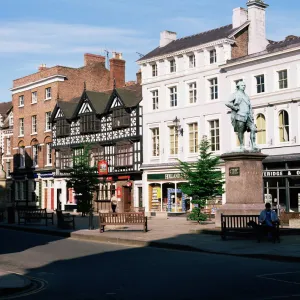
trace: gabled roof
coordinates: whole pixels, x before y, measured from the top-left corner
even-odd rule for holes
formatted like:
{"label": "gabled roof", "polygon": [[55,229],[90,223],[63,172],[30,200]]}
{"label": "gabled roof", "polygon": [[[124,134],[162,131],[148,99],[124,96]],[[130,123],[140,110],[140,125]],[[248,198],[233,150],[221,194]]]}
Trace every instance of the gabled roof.
{"label": "gabled roof", "polygon": [[12,103],[11,101],[9,102],[0,102],[0,113],[2,116],[6,116],[11,108],[12,108]]}
{"label": "gabled roof", "polygon": [[[214,29],[189,36],[178,39],[170,43],[163,47],[158,47],[141,58],[137,61],[143,61],[153,57],[164,55],[174,52],[190,48],[218,40],[230,37],[232,33],[239,31],[239,28],[233,28],[232,24]],[[240,28],[240,30],[245,27],[244,24]]]}

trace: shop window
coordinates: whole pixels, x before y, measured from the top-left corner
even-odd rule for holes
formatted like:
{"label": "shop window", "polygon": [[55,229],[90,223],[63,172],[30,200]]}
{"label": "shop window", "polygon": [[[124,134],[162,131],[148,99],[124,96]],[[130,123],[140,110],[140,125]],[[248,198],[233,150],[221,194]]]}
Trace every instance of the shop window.
{"label": "shop window", "polygon": [[257,119],[256,117],[257,134],[257,144],[266,144],[266,123],[265,116],[262,114],[258,114]]}
{"label": "shop window", "polygon": [[288,111],[282,110],[279,114],[279,141],[282,142],[288,142],[289,140],[289,116],[287,112]]}

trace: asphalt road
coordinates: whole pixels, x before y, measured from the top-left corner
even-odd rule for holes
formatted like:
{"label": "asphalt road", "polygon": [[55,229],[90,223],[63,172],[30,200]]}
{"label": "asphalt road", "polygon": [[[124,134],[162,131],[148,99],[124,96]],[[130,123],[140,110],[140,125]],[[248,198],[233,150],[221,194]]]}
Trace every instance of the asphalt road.
{"label": "asphalt road", "polygon": [[104,300],[132,300],[139,299],[164,300],[168,299],[179,300],[212,299],[300,299],[300,264],[278,262],[255,259],[238,258],[227,256],[165,250],[150,248],[133,248],[117,245],[78,241],[34,234],[0,229],[1,242],[0,247],[0,270],[18,272],[47,282],[46,288],[38,293],[29,295],[18,299],[41,299]]}

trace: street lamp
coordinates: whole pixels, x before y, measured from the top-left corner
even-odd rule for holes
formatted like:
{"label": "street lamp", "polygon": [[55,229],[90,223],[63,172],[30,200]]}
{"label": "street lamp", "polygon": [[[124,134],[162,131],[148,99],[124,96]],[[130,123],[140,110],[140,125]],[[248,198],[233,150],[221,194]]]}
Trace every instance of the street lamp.
{"label": "street lamp", "polygon": [[178,134],[179,132],[182,137],[183,135],[183,129],[180,124],[180,121],[177,117],[176,115],[176,117],[173,121],[174,125],[175,125],[175,129]]}

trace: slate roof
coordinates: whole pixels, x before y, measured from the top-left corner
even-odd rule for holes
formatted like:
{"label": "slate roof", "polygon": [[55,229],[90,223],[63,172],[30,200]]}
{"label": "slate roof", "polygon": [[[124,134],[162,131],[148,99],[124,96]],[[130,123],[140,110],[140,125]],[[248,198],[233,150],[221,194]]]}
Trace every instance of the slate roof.
{"label": "slate roof", "polygon": [[204,44],[221,39],[228,38],[233,32],[238,31],[238,28],[233,28],[232,24],[230,24],[225,26],[214,29],[189,36],[177,39],[174,41],[163,47],[158,47],[141,58],[137,61],[142,61],[153,57],[160,56],[174,52],[186,49]]}
{"label": "slate roof", "polygon": [[12,102],[11,101],[9,102],[1,102],[0,105],[0,113],[2,116],[6,116],[8,112],[12,106]]}
{"label": "slate roof", "polygon": [[70,100],[71,101],[58,100],[57,103],[58,106],[62,111],[63,112],[66,119],[70,119],[72,117],[73,113],[77,106],[81,98],[82,97],[77,97]]}

